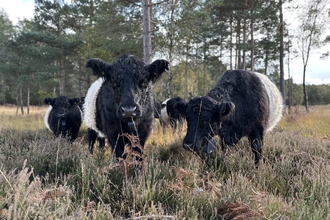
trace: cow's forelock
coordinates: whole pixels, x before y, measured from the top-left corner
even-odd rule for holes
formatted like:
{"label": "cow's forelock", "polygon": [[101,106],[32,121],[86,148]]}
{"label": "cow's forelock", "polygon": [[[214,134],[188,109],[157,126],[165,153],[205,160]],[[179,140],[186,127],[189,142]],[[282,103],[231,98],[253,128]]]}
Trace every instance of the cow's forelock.
{"label": "cow's forelock", "polygon": [[116,107],[118,117],[122,117],[122,107],[127,108],[137,108],[136,117],[142,117],[144,110],[149,111],[149,106],[147,110],[145,107],[150,105],[150,99],[152,91],[152,87],[151,83],[148,79],[148,73],[143,62],[138,58],[134,56],[124,56],[113,63],[110,74],[108,78],[112,90],[112,96],[114,103],[114,107]]}

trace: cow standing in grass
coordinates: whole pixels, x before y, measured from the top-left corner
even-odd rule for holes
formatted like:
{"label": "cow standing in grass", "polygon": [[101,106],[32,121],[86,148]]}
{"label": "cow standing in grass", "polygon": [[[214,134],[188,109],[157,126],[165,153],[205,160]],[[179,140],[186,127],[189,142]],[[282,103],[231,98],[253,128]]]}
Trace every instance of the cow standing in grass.
{"label": "cow standing in grass", "polygon": [[56,98],[45,98],[44,101],[45,104],[50,105],[44,117],[44,122],[47,128],[53,133],[55,137],[63,137],[68,136],[71,143],[75,140],[79,131],[82,121],[82,113],[78,105],[80,101],[79,97],[70,99],[65,96],[59,96]]}
{"label": "cow standing in grass", "polygon": [[255,163],[257,166],[261,158],[262,152],[264,134],[273,129],[282,117],[283,105],[283,100],[281,94],[274,83],[271,82],[265,75],[258,73],[241,70],[231,70],[225,72],[219,80],[214,88],[209,91],[205,96],[196,97],[187,102],[180,102],[175,106],[181,113],[185,115],[188,127],[186,135],[183,141],[183,148],[191,150],[198,151],[208,145],[214,135],[220,135],[222,147],[224,150],[226,145],[234,145],[244,136],[248,137],[252,150],[255,156]]}
{"label": "cow standing in grass", "polygon": [[[136,56],[128,55],[122,55],[119,59],[110,64],[100,59],[91,59],[87,61],[86,67],[92,69],[94,75],[100,78],[93,83],[89,89],[85,98],[84,109],[84,121],[87,126],[98,133],[98,137],[106,137],[108,140],[116,157],[125,157],[124,152],[124,146],[130,142],[126,137],[121,135],[126,133],[131,135],[138,136],[140,145],[143,146],[152,129],[154,121],[154,104],[152,87],[152,83],[156,81],[166,69],[167,71],[169,67],[168,61],[160,59],[155,61],[151,64],[147,65]],[[135,150],[140,151],[140,149]]]}

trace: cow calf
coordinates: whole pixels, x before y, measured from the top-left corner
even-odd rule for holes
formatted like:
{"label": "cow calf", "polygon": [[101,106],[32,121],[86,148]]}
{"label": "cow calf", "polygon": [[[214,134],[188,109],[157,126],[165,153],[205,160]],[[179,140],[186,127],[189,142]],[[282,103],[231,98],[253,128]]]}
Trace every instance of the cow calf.
{"label": "cow calf", "polygon": [[50,105],[44,117],[44,122],[47,128],[53,133],[55,137],[64,137],[68,136],[71,143],[75,140],[79,131],[82,121],[82,113],[78,105],[80,101],[79,97],[70,99],[66,96],[59,96],[55,98],[45,98],[44,101],[45,104]]}

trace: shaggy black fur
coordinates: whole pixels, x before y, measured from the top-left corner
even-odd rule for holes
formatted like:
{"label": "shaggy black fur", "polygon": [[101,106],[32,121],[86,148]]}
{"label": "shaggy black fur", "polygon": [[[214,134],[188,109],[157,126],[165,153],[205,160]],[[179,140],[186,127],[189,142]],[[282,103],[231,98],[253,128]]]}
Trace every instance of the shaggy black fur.
{"label": "shaggy black fur", "polygon": [[143,146],[152,129],[154,121],[154,106],[152,84],[160,77],[163,72],[169,68],[169,63],[165,60],[157,60],[148,66],[136,56],[128,55],[124,55],[111,64],[99,59],[91,59],[86,62],[86,67],[93,70],[94,75],[105,78],[97,97],[96,104],[96,125],[99,130],[105,134],[117,158],[123,157],[124,147],[128,142],[125,137],[120,135],[126,133],[138,136],[141,144]]}
{"label": "shaggy black fur", "polygon": [[186,116],[188,128],[183,143],[184,148],[195,151],[199,151],[203,147],[211,140],[214,135],[219,135],[222,141],[222,148],[224,149],[226,145],[235,145],[243,136],[247,136],[250,142],[252,150],[255,156],[255,164],[258,164],[262,154],[263,138],[265,130],[267,126],[270,109],[269,108],[269,99],[266,90],[257,75],[243,70],[231,70],[224,73],[217,83],[215,87],[204,96],[192,98],[188,103],[184,102],[180,102],[175,106],[180,112]]}
{"label": "shaggy black fur", "polygon": [[76,98],[69,99],[68,97],[64,96],[59,96],[56,98],[45,98],[43,103],[53,106],[48,118],[48,123],[50,128],[56,137],[64,137],[68,135],[70,142],[73,142],[76,138],[82,122],[82,117],[81,112],[78,106],[80,99]]}

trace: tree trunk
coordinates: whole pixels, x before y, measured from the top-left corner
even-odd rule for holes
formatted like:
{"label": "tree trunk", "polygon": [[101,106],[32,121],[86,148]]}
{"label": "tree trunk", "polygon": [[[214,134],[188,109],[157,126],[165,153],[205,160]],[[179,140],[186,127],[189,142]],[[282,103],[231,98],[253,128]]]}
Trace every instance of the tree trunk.
{"label": "tree trunk", "polygon": [[185,92],[184,96],[185,100],[188,100],[188,47],[189,43],[187,42],[186,48],[186,52],[185,67]]}
{"label": "tree trunk", "polygon": [[146,64],[150,64],[151,62],[151,45],[150,26],[150,5],[149,0],[142,0],[143,8],[143,45],[144,57],[144,61]]}
{"label": "tree trunk", "polygon": [[[246,31],[247,27],[246,20],[248,20],[244,18],[243,29],[243,50],[242,63],[242,67],[241,67],[244,71],[246,68]],[[243,13],[245,12],[244,10]],[[245,15],[244,16],[245,18]]]}
{"label": "tree trunk", "polygon": [[293,98],[292,95],[292,86],[293,82],[290,72],[290,46],[288,46],[288,114],[291,114],[292,98]]}
{"label": "tree trunk", "polygon": [[23,91],[22,86],[20,86],[19,91],[19,105],[21,110],[21,114],[24,115],[24,111],[23,100]]}
{"label": "tree trunk", "polygon": [[60,95],[65,95],[65,73],[64,75],[63,70],[60,70],[59,77],[59,89]]}
{"label": "tree trunk", "polygon": [[231,16],[230,19],[230,68],[232,71],[233,67],[233,60],[232,62],[233,56],[233,51],[232,53],[233,47],[233,16]]}
{"label": "tree trunk", "polygon": [[251,14],[250,24],[251,38],[251,46],[250,44],[251,48],[251,71],[254,71],[254,48],[255,50],[254,45],[254,14],[253,16],[254,12],[254,5],[252,2],[251,10],[250,14]]}
{"label": "tree trunk", "polygon": [[284,73],[284,39],[283,41],[284,35],[284,25],[283,21],[282,0],[279,0],[280,14],[280,89],[283,99],[284,105],[285,107],[285,90]]}
{"label": "tree trunk", "polygon": [[19,93],[18,91],[16,98],[16,107],[17,105],[16,112],[16,117],[18,115],[19,105]]}
{"label": "tree trunk", "polygon": [[241,47],[240,49],[241,43],[241,22],[239,17],[237,20],[237,30],[236,43],[237,41],[236,46],[236,50],[237,62],[236,66],[239,70],[240,69],[242,68],[241,61]]}
{"label": "tree trunk", "polygon": [[308,97],[308,93],[306,87],[305,81],[306,69],[306,65],[304,65],[303,72],[303,86],[304,100],[305,108],[307,112],[309,112],[309,108]]}
{"label": "tree trunk", "polygon": [[30,111],[30,85],[28,82],[27,95],[27,115],[29,115]]}
{"label": "tree trunk", "polygon": [[[173,1],[172,0],[171,15],[171,24],[170,33],[171,33],[169,38],[170,43],[169,44],[169,62],[172,63],[173,58],[172,56],[174,44],[173,46],[173,36],[174,38],[173,29],[174,19],[174,15],[175,5]],[[173,75],[172,70],[171,72],[171,68],[167,73],[168,79],[166,83],[166,91],[167,97],[164,98],[170,98],[171,96],[171,86]]]}
{"label": "tree trunk", "polygon": [[265,58],[264,63],[265,67],[264,70],[264,74],[267,75],[268,68],[269,58],[269,52],[270,54],[269,49],[267,46],[265,49]]}

